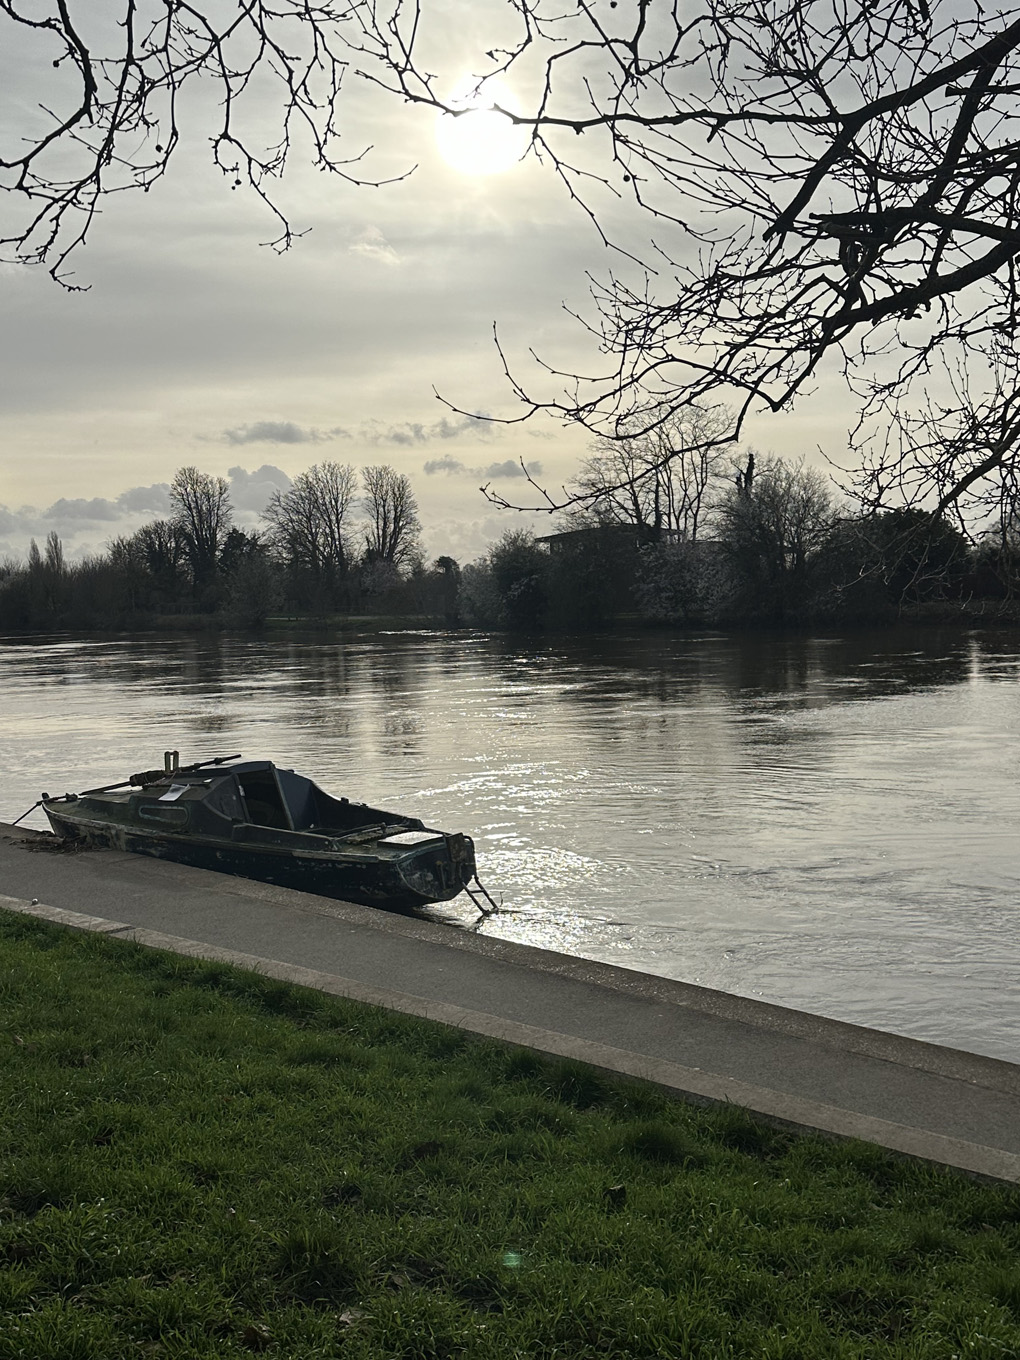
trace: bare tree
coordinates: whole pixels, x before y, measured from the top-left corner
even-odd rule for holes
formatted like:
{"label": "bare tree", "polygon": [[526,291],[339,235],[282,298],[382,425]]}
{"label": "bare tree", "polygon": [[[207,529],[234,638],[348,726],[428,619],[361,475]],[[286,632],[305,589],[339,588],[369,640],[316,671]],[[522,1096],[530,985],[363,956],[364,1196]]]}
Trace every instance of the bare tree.
{"label": "bare tree", "polygon": [[583,520],[634,525],[644,542],[654,543],[664,539],[695,543],[705,514],[710,484],[730,465],[726,452],[713,441],[730,426],[727,413],[693,407],[669,415],[647,432],[613,439],[598,437],[571,488]]}
{"label": "bare tree", "polygon": [[869,510],[883,508],[885,487],[894,486],[906,508],[925,507],[951,521],[957,530],[973,538],[1014,517],[1020,494],[1020,459],[1016,456],[1020,434],[1020,354],[1010,343],[993,342],[988,351],[988,362],[980,371],[974,363],[947,372],[938,397],[932,396],[918,409],[890,403],[888,418],[864,446],[865,457],[858,466],[844,469],[847,487]]}
{"label": "bare tree", "polygon": [[[603,376],[573,382],[565,393],[540,398],[507,370],[527,414],[543,409],[613,437],[656,428],[666,414],[701,403],[734,402],[733,439],[750,411],[787,409],[823,370],[842,372],[860,413],[850,485],[868,508],[923,499],[935,511],[976,509],[999,474],[1017,466],[1020,426],[1011,419],[1020,385],[986,383],[979,404],[996,435],[978,448],[955,439],[942,458],[915,457],[909,443],[890,457],[881,432],[896,413],[912,412],[961,370],[976,387],[985,371],[1015,369],[1020,241],[1020,145],[1013,105],[1020,85],[1020,5],[1008,2],[991,11],[978,0],[877,0],[867,5],[832,5],[829,0],[706,0],[684,7],[633,0],[605,5],[507,0],[518,29],[476,59],[478,89],[497,74],[531,105],[503,113],[531,130],[533,152],[547,162],[600,230],[609,196],[627,199],[653,217],[655,236],[646,253],[621,238],[624,252],[646,256],[644,272],[622,267],[593,290],[598,313],[588,322],[607,359]],[[377,78],[406,100],[446,109],[431,33],[418,4],[360,10],[368,47],[387,72]],[[573,502],[541,495],[544,509]]]}
{"label": "bare tree", "polygon": [[[527,416],[542,409],[612,437],[654,430],[672,413],[721,402],[733,404],[732,440],[750,411],[787,409],[829,364],[842,371],[863,416],[857,492],[871,507],[918,496],[940,510],[981,497],[988,479],[1016,463],[1020,433],[988,386],[989,420],[1004,430],[987,449],[955,451],[937,464],[886,456],[867,441],[893,411],[909,410],[962,365],[976,384],[983,368],[1015,366],[1020,242],[1020,142],[1013,110],[1020,79],[1020,2],[1008,0],[991,10],[979,0],[877,0],[857,6],[822,0],[697,0],[688,6],[637,0],[561,5],[558,0],[480,0],[471,13],[482,40],[474,68],[481,99],[492,75],[512,86],[520,108],[499,111],[531,132],[530,146],[608,239],[606,204],[624,199],[649,216],[654,236],[643,250],[632,233],[620,239],[619,270],[594,287],[595,314],[587,322],[606,357],[605,372],[543,396],[509,375]],[[448,43],[449,7],[428,0],[240,1],[121,0],[122,10],[63,0],[0,0],[1,42],[20,36],[39,73],[43,116],[0,152],[0,179],[28,214],[5,237],[13,253],[62,273],[69,249],[84,238],[103,194],[154,183],[180,140],[176,111],[184,86],[207,76],[219,85],[222,113],[211,131],[213,155],[233,184],[248,182],[262,195],[286,161],[293,124],[305,125],[317,164],[355,178],[358,171],[332,153],[344,65],[402,101],[465,116],[447,97],[455,73],[441,70],[444,51],[463,70],[463,47]],[[264,78],[280,92],[280,141],[265,153],[251,147],[237,112]],[[1015,383],[1000,395],[1011,411],[1018,393]],[[284,221],[277,244],[286,246],[293,234]]]}
{"label": "bare tree", "polygon": [[287,491],[274,493],[263,515],[270,527],[270,539],[273,546],[291,566],[308,573],[316,585],[335,588],[347,574],[351,562],[350,519],[356,493],[356,473],[352,467],[329,461],[314,466],[298,476]]}
{"label": "bare tree", "polygon": [[368,527],[365,535],[366,557],[370,563],[388,563],[397,568],[410,564],[420,556],[420,522],[416,500],[408,477],[387,465],[365,467],[362,472],[364,491],[362,506],[368,518]]}
{"label": "bare tree", "polygon": [[147,572],[158,586],[172,596],[179,591],[187,555],[187,543],[180,526],[172,521],[155,520],[139,529],[130,542],[141,555]]}
{"label": "bare tree", "polygon": [[145,605],[166,607],[173,606],[187,591],[187,543],[179,526],[172,521],[156,519],[130,535],[116,537],[107,544],[109,562],[115,570],[129,610]]}
{"label": "bare tree", "polygon": [[811,583],[811,568],[828,540],[837,520],[826,476],[820,472],[768,455],[757,458],[752,479],[746,477],[724,498],[719,507],[721,548],[730,562],[742,609],[780,619],[804,606]]}
{"label": "bare tree", "polygon": [[52,530],[48,533],[46,542],[45,563],[48,570],[55,576],[60,577],[65,573],[65,563],[62,543],[56,531]]}
{"label": "bare tree", "polygon": [[[186,95],[213,81],[219,97],[217,118],[208,131],[213,160],[234,189],[248,184],[274,214],[279,228],[273,247],[286,249],[295,233],[269,191],[286,166],[294,128],[301,128],[315,165],[355,183],[379,183],[357,173],[361,155],[338,156],[338,101],[350,54],[340,30],[351,27],[352,0],[194,0],[108,0],[0,0],[0,43],[10,64],[35,82],[39,104],[34,115],[22,104],[18,126],[0,144],[0,187],[13,191],[19,210],[0,236],[9,257],[46,265],[57,280],[74,287],[65,270],[70,253],[85,240],[105,196],[131,189],[148,190],[163,176],[182,139],[181,115]],[[244,119],[248,109],[263,116],[272,90],[277,98],[276,132],[265,146]]]}
{"label": "bare tree", "polygon": [[189,466],[178,469],[169,490],[174,522],[184,539],[196,589],[201,589],[211,583],[215,577],[220,549],[232,519],[228,482],[221,477],[214,477]]}

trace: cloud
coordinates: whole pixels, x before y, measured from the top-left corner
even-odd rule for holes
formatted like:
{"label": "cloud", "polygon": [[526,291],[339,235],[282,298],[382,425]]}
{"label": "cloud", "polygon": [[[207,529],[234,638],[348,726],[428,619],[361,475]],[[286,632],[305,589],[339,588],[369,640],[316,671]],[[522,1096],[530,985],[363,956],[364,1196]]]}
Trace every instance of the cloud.
{"label": "cloud", "polygon": [[492,423],[483,416],[467,415],[455,420],[445,416],[433,423],[411,422],[380,428],[377,423],[366,424],[359,431],[359,437],[374,444],[389,443],[405,446],[411,446],[437,440],[451,440],[469,433],[474,437],[491,438],[494,432]]}
{"label": "cloud", "polygon": [[168,513],[170,509],[169,485],[164,482],[147,486],[134,487],[121,493],[117,498],[116,505],[125,511],[142,513],[147,512],[159,515]]}
{"label": "cloud", "polygon": [[443,472],[450,474],[467,472],[465,465],[460,461],[448,456],[440,459],[430,460],[424,464],[424,471],[426,475],[431,476]]}
{"label": "cloud", "polygon": [[265,464],[251,473],[239,466],[231,467],[228,472],[231,502],[235,510],[262,513],[275,491],[285,491],[292,485],[291,478],[281,469],[273,465]]}
{"label": "cloud", "polygon": [[345,429],[338,427],[324,431],[313,428],[304,428],[291,421],[260,421],[224,431],[221,440],[227,444],[238,445],[260,442],[282,444],[318,443],[338,438],[346,438],[350,436]]}
{"label": "cloud", "polygon": [[90,499],[78,498],[72,499],[60,498],[44,512],[46,519],[71,520],[111,521],[120,518],[121,513],[115,503],[103,498],[94,498]]}
{"label": "cloud", "polygon": [[[33,506],[23,506],[16,511],[0,504],[0,534],[12,534],[25,535],[43,533],[42,523],[39,517],[39,513]],[[9,550],[5,545],[5,551]]]}
{"label": "cloud", "polygon": [[538,461],[529,462],[523,468],[519,461],[511,460],[495,462],[483,467],[470,467],[451,457],[445,457],[440,459],[430,460],[425,463],[423,469],[426,475],[431,476],[441,473],[452,475],[461,474],[488,480],[499,479],[522,478],[527,475],[540,476],[543,471],[543,464]]}
{"label": "cloud", "polygon": [[466,415],[455,419],[445,415],[436,422],[407,422],[385,426],[377,421],[365,422],[354,430],[338,426],[324,429],[302,426],[292,421],[255,421],[227,429],[217,436],[196,434],[195,438],[203,442],[213,441],[235,446],[259,443],[286,445],[315,444],[338,440],[351,440],[372,445],[389,444],[406,447],[424,444],[436,440],[453,440],[469,434],[476,438],[491,439],[495,433],[494,425],[484,416]]}
{"label": "cloud", "polygon": [[[55,530],[61,539],[68,560],[76,560],[89,553],[105,551],[106,543],[119,536],[132,534],[152,519],[170,515],[169,485],[158,483],[126,489],[114,500],[103,498],[60,498],[42,512],[29,504],[16,509],[0,505],[0,560],[5,556],[23,559],[33,537],[41,544],[48,532]],[[230,496],[237,523],[243,527],[258,528],[261,514],[274,491],[287,489],[291,484],[290,476],[276,466],[264,464],[253,472],[238,466],[228,469]]]}
{"label": "cloud", "polygon": [[371,225],[363,229],[349,247],[349,252],[389,267],[399,266],[402,262],[400,257],[377,226]]}
{"label": "cloud", "polygon": [[465,415],[458,421],[453,421],[445,416],[429,428],[430,436],[446,439],[455,438],[466,432],[476,436],[491,437],[493,433],[493,424],[484,416]]}
{"label": "cloud", "polygon": [[527,475],[538,476],[543,473],[543,464],[538,461],[529,462],[523,468],[519,461],[507,460],[503,462],[492,463],[485,468],[475,469],[476,473],[486,478],[497,479],[522,478]]}
{"label": "cloud", "polygon": [[436,519],[425,525],[424,536],[427,556],[432,559],[441,554],[453,556],[461,565],[477,560],[490,550],[492,546],[509,528],[507,518],[500,512],[478,518],[468,515]]}
{"label": "cloud", "polygon": [[[102,523],[134,518],[141,514],[156,516],[170,513],[169,486],[165,483],[130,488],[119,495],[115,501],[100,497],[88,498],[60,498],[42,512],[41,519],[51,526],[53,521],[59,525],[83,521]],[[37,517],[40,513],[26,506],[21,512],[22,516]]]}
{"label": "cloud", "polygon": [[40,545],[51,530],[58,532],[68,559],[82,556],[97,549],[97,538],[104,540],[114,536],[110,525],[122,516],[116,504],[104,498],[60,499],[43,512],[28,504],[16,509],[0,505],[0,559],[24,560],[33,537]]}

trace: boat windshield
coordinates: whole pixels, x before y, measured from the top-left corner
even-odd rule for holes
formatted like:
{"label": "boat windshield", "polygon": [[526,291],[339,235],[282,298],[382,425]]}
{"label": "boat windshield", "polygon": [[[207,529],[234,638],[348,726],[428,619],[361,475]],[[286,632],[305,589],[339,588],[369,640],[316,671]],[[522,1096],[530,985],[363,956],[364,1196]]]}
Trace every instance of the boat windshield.
{"label": "boat windshield", "polygon": [[273,768],[245,771],[237,775],[238,783],[248,819],[252,824],[286,830],[294,830],[291,817],[282,797]]}

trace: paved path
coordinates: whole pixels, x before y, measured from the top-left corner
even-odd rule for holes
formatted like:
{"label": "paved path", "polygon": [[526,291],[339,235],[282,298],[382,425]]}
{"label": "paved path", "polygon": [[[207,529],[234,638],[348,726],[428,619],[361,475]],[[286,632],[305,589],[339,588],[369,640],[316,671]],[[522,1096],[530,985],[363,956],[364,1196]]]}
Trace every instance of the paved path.
{"label": "paved path", "polygon": [[204,957],[225,958],[265,973],[650,1080],[700,1101],[731,1101],[774,1120],[868,1141],[985,1176],[1020,1182],[1020,1066],[694,986],[482,936],[464,930],[110,850],[55,854],[52,838],[0,824],[0,907]]}

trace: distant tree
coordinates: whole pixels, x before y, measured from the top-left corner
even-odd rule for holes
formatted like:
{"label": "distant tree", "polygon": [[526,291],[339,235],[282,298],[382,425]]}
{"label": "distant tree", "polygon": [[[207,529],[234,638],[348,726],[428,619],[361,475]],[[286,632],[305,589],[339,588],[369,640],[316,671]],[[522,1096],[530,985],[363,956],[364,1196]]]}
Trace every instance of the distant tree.
{"label": "distant tree", "polygon": [[530,631],[542,630],[581,631],[603,627],[621,612],[633,612],[635,570],[639,555],[636,545],[613,524],[590,526],[576,534],[569,532],[552,553],[526,529],[507,530],[480,560],[466,565],[460,574],[459,609],[464,621],[473,626]]}
{"label": "distant tree", "polygon": [[303,580],[315,596],[324,594],[334,600],[349,574],[352,558],[350,521],[356,497],[356,473],[352,467],[328,461],[312,467],[298,476],[288,490],[274,492],[262,516],[269,526],[269,542],[294,576]]}
{"label": "distant tree", "polygon": [[749,487],[746,474],[742,474],[740,484],[721,500],[718,511],[720,548],[728,560],[736,593],[735,606],[740,614],[780,620],[803,610],[810,600],[813,583],[812,570],[821,555],[836,519],[826,477],[816,470],[792,464],[773,456],[758,457]]}
{"label": "distant tree", "polygon": [[56,577],[63,576],[65,569],[65,564],[62,543],[56,531],[52,530],[48,533],[46,542],[45,565],[48,571]]}
{"label": "distant tree", "polygon": [[727,555],[717,541],[658,542],[642,549],[634,593],[640,614],[648,621],[676,624],[705,624],[724,618],[733,595],[733,576]]}
{"label": "distant tree", "polygon": [[108,544],[109,560],[120,582],[126,608],[130,611],[138,608],[163,609],[183,604],[189,585],[187,567],[187,542],[181,527],[173,521],[155,520],[139,529],[132,536],[116,538]]}
{"label": "distant tree", "polygon": [[230,528],[226,535],[219,553],[218,565],[221,572],[228,577],[234,574],[244,562],[265,551],[264,544],[257,533],[249,533],[234,526]]}
{"label": "distant tree", "polygon": [[984,538],[977,546],[972,557],[972,568],[968,584],[979,597],[1014,600],[1020,593],[1020,541],[1001,537],[999,533],[993,533]]}
{"label": "distant tree", "polygon": [[67,568],[67,582],[68,596],[67,617],[72,627],[94,626],[102,628],[131,626],[135,607],[120,571],[114,563],[111,553],[84,556]]}
{"label": "distant tree", "polygon": [[462,577],[460,565],[456,560],[447,555],[443,555],[435,560],[432,574],[436,581],[437,611],[446,627],[455,627],[459,622],[459,613],[458,600]]}
{"label": "distant tree", "polygon": [[476,561],[468,563],[462,568],[458,597],[458,615],[469,627],[486,628],[501,626],[501,609],[488,554]]}
{"label": "distant tree", "polygon": [[68,601],[67,578],[62,545],[56,531],[50,531],[47,536],[44,557],[33,537],[30,543],[28,566],[28,592],[31,612],[39,622],[56,622],[65,609]]}
{"label": "distant tree", "polygon": [[134,538],[143,557],[150,577],[157,590],[169,601],[181,596],[184,588],[187,559],[187,542],[181,527],[172,521],[156,520],[142,527]]}
{"label": "distant tree", "polygon": [[863,548],[864,571],[881,582],[891,603],[899,608],[958,595],[962,580],[970,565],[969,545],[963,533],[942,515],[915,508],[903,508],[882,513],[853,522]]}
{"label": "distant tree", "polygon": [[408,477],[387,465],[364,467],[362,474],[364,492],[362,507],[369,521],[365,535],[365,564],[387,563],[399,568],[411,565],[421,552],[420,541],[421,527],[417,503]]}
{"label": "distant tree", "polygon": [[486,559],[499,609],[498,622],[504,627],[521,630],[538,629],[543,625],[549,601],[550,556],[535,540],[533,535],[525,530],[509,530],[490,549]]}
{"label": "distant tree", "polygon": [[258,535],[231,528],[221,551],[220,564],[225,583],[224,614],[227,620],[245,627],[260,627],[272,612],[279,607],[282,597],[279,566],[272,558],[267,545]]}
{"label": "distant tree", "polygon": [[641,542],[655,543],[667,538],[695,542],[705,517],[711,484],[720,477],[730,461],[718,442],[729,424],[730,414],[694,406],[672,413],[664,412],[660,423],[648,431],[615,439],[597,437],[570,490],[580,514],[575,521],[633,525]]}
{"label": "distant tree", "polygon": [[[971,554],[970,573],[966,581],[966,589],[979,596],[1002,599],[1014,599],[1020,592],[1020,466],[1004,469],[999,481],[998,494],[993,501],[986,501],[989,514],[980,532],[975,535]],[[956,516],[956,526],[965,530],[969,527]],[[1016,397],[1020,403],[1020,386]]]}
{"label": "distant tree", "polygon": [[112,592],[115,596],[119,610],[129,616],[148,604],[151,593],[151,584],[144,555],[139,546],[137,533],[133,535],[121,535],[108,542],[106,548],[106,559],[112,582]]}
{"label": "distant tree", "polygon": [[204,473],[191,465],[177,470],[169,491],[173,515],[173,522],[183,535],[196,593],[206,590],[215,580],[220,551],[232,518],[228,484],[225,479]]}

